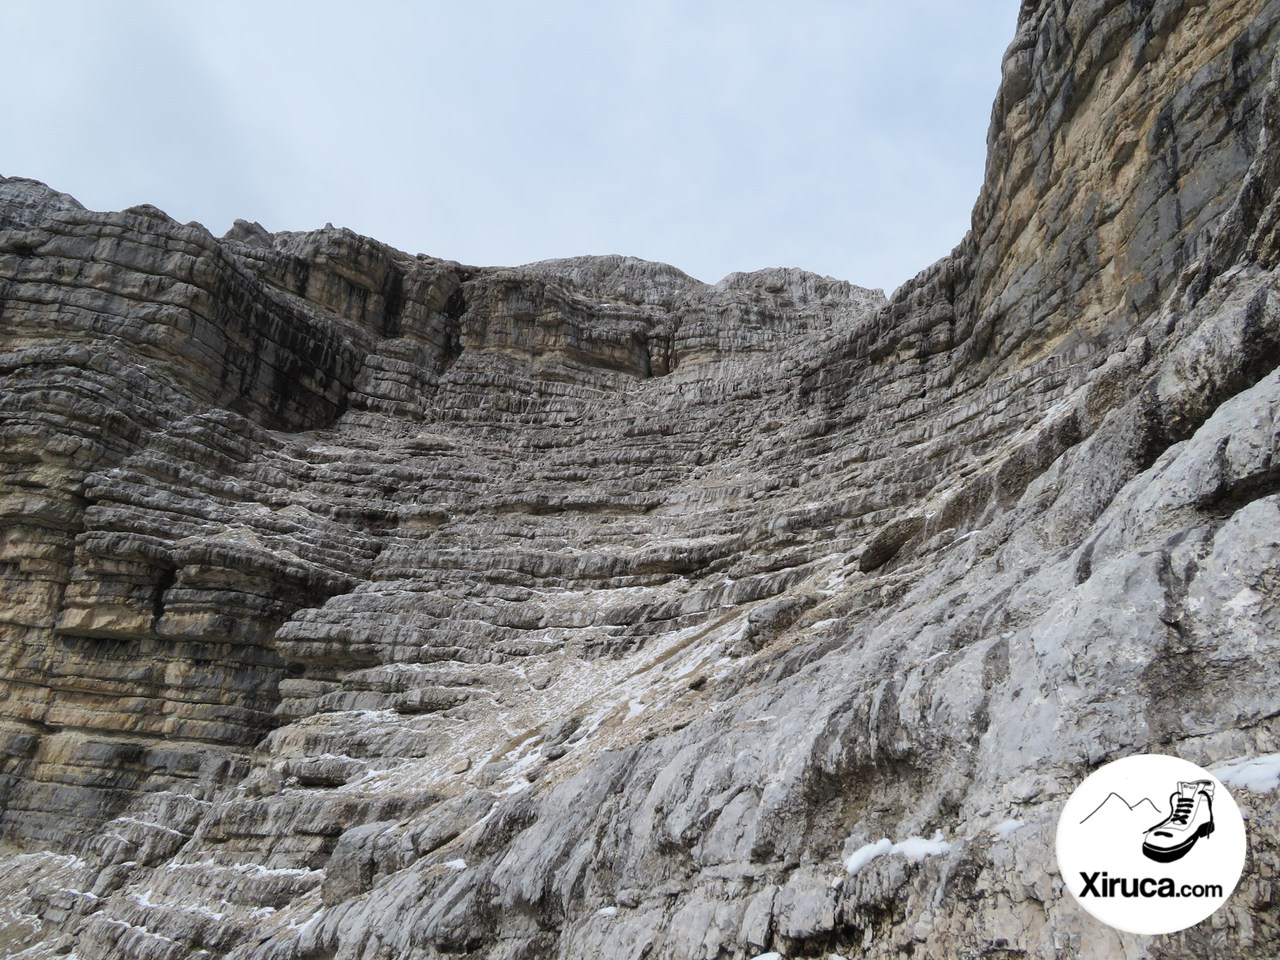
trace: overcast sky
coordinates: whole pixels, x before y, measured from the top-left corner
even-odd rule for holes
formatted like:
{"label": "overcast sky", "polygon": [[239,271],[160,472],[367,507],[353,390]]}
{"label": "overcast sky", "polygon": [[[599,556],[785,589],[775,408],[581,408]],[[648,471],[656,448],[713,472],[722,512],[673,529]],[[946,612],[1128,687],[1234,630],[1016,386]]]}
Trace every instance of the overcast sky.
{"label": "overcast sky", "polygon": [[448,2],[81,2],[9,0],[4,5],[6,80],[0,87],[0,174],[39,178],[97,210],[150,202],[182,221],[198,220],[220,235],[240,216],[276,230],[345,225],[403,249],[475,264],[511,264],[585,253],[622,253],[669,262],[703,280],[767,266],[797,266],[888,291],[951,249],[964,233],[982,178],[987,127],[1003,51],[1013,36],[1019,0],[777,0],[452,0]]}

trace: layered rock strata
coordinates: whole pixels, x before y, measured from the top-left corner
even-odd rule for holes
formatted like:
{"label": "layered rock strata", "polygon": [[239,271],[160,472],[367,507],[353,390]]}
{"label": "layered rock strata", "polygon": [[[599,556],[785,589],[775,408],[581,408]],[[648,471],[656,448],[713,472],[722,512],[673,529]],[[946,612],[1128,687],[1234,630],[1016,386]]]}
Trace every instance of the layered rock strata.
{"label": "layered rock strata", "polygon": [[[793,269],[733,275],[712,287],[663,265],[603,256],[493,270],[405,254],[341,229],[278,235],[244,222],[220,239],[148,207],[101,215],[32,180],[0,179],[0,678],[0,827],[4,837],[0,948],[29,957],[136,958],[745,957],[1273,956],[1278,948],[1276,785],[1254,780],[1236,790],[1251,834],[1242,886],[1214,920],[1167,938],[1119,935],[1082,915],[1057,880],[1051,843],[1062,800],[1099,763],[1139,751],[1174,753],[1210,767],[1280,752],[1278,682],[1280,223],[1280,2],[1024,2],[993,114],[986,182],[964,241],[892,297]],[[846,858],[879,838],[938,837],[934,857],[882,856],[850,871]]]}

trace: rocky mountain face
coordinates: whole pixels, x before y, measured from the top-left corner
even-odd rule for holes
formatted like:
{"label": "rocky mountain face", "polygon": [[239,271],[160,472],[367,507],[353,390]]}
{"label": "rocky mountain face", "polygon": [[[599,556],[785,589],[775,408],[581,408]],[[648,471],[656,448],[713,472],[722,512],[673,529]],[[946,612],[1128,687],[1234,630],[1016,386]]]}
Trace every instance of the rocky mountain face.
{"label": "rocky mountain face", "polygon": [[987,174],[968,236],[893,297],[789,268],[733,275],[712,287],[664,265],[600,256],[493,270],[403,253],[341,229],[274,234],[241,222],[222,240],[146,206],[104,215],[29,179],[0,180],[0,953],[25,957],[281,960],[592,957],[710,960],[757,957],[1273,957],[1280,948],[1277,785],[1257,776],[1237,787],[1251,846],[1241,886],[1213,920],[1170,937],[1120,935],[1085,916],[1061,887],[1052,850],[1057,816],[1071,789],[1102,762],[1140,751],[1172,753],[1209,767],[1280,753],[1280,1],[1268,0],[1027,0],[993,111]]}

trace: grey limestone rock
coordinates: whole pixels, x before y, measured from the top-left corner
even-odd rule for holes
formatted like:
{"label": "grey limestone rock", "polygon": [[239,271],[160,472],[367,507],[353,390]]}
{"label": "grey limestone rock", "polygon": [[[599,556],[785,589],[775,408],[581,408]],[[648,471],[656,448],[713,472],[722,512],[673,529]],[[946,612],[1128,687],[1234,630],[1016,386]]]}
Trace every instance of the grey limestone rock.
{"label": "grey limestone rock", "polygon": [[277,235],[242,220],[221,240],[148,207],[99,214],[32,180],[0,178],[0,952],[31,957],[282,960],[592,957],[709,960],[759,957],[1273,957],[1276,953],[1277,784],[1254,780],[1235,793],[1249,819],[1250,855],[1239,890],[1212,920],[1167,938],[1123,935],[1090,921],[1064,892],[1053,861],[1055,818],[1072,787],[1102,762],[1140,751],[1173,753],[1210,767],[1280,753],[1280,460],[1280,173],[1280,2],[1024,2],[993,113],[987,176],[966,238],[892,297],[793,268],[734,274],[710,285],[664,265],[610,255],[487,269],[400,251],[340,228]]}

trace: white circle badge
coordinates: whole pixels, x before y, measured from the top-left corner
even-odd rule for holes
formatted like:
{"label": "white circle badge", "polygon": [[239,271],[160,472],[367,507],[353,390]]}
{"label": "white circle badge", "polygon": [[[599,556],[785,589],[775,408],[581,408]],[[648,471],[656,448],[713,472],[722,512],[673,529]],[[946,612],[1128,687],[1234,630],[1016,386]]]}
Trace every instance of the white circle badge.
{"label": "white circle badge", "polygon": [[1217,910],[1233,892],[1242,872],[1246,849],[1245,827],[1236,803],[1218,778],[1190,762],[1170,756],[1148,754],[1124,758],[1101,767],[1079,785],[1066,803],[1058,824],[1056,851],[1062,879],[1079,904],[1096,919],[1123,931],[1146,935],[1176,932],[1200,922]]}

